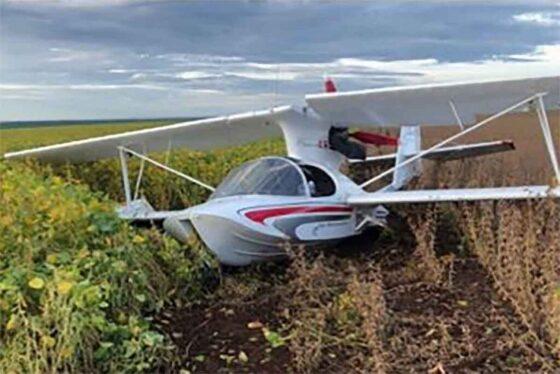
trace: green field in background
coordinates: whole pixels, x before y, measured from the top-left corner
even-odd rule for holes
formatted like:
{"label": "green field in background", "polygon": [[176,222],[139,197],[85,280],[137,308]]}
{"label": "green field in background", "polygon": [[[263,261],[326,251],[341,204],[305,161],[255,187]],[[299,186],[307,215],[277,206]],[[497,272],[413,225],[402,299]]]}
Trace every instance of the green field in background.
{"label": "green field in background", "polygon": [[148,121],[114,122],[89,123],[71,124],[65,124],[58,126],[50,125],[42,127],[32,127],[18,128],[0,129],[0,153],[4,153],[8,151],[15,151],[29,148],[98,136],[101,136],[159,126],[175,123],[173,120],[146,120]]}

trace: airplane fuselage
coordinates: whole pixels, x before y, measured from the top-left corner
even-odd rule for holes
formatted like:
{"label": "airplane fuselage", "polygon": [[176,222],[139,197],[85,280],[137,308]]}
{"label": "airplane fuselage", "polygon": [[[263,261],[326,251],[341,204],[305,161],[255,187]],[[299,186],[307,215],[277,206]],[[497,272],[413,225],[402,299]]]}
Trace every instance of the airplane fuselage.
{"label": "airplane fuselage", "polygon": [[346,203],[346,197],[350,189],[360,189],[355,183],[338,171],[331,171],[317,165],[301,164],[291,159],[280,157],[266,157],[243,165],[231,172],[207,202],[190,208],[169,220],[164,226],[168,232],[180,240],[185,241],[187,236],[195,231],[206,245],[218,258],[220,262],[229,265],[241,266],[256,262],[279,259],[287,255],[290,247],[296,245],[314,246],[329,244],[360,233],[361,229],[357,228],[360,218],[360,212]]}

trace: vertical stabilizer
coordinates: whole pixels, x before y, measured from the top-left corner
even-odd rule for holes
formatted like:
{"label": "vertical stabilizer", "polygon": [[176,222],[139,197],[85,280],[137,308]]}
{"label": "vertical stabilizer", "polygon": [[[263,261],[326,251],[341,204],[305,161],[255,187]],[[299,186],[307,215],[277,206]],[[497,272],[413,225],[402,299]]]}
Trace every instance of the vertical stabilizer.
{"label": "vertical stabilizer", "polygon": [[408,158],[418,154],[421,150],[421,130],[419,126],[402,126],[400,132],[399,143],[396,156],[396,164],[398,168],[394,171],[391,189],[396,190],[401,189],[415,177],[420,176],[422,169],[421,158],[402,167],[398,167],[398,166]]}

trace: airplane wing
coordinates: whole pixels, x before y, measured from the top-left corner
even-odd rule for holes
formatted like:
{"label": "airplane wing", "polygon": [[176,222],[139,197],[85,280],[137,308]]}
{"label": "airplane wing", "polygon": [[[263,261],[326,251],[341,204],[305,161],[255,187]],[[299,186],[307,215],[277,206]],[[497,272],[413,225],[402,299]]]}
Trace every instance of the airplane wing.
{"label": "airplane wing", "polygon": [[[560,84],[559,77],[539,78],[501,81],[388,88],[362,91],[309,95],[305,97],[309,106],[320,115],[321,119],[312,121],[310,116],[300,115],[290,105],[272,109],[188,122],[48,146],[5,154],[4,158],[20,158],[30,156],[53,163],[90,161],[117,156],[117,146],[125,146],[138,152],[144,153],[179,148],[189,148],[195,150],[205,150],[240,145],[255,141],[282,135],[279,122],[290,125],[292,130],[285,134],[289,153],[301,158],[303,147],[308,152],[311,148],[298,142],[316,144],[324,138],[323,129],[304,127],[303,122],[308,121],[306,125],[335,123],[368,126],[397,126],[405,124],[450,124],[456,122],[450,103],[454,106],[464,122],[473,119],[476,113],[494,112],[538,92],[549,92],[544,101],[556,103],[560,102]],[[298,121],[291,120],[289,114],[298,114]]]}
{"label": "airplane wing", "polygon": [[141,153],[160,151],[178,148],[187,148],[195,150],[207,150],[240,145],[263,139],[276,137],[282,135],[281,129],[277,124],[277,120],[287,113],[293,110],[289,105],[272,109],[180,123],[159,127],[140,130],[70,142],[15,152],[7,153],[3,156],[7,159],[33,157],[39,160],[54,163],[76,163],[96,160],[118,156],[118,146],[124,146]]}
{"label": "airplane wing", "polygon": [[354,206],[367,206],[383,204],[418,203],[448,202],[459,201],[503,200],[502,199],[520,200],[540,198],[560,198],[560,187],[541,186],[536,185],[534,186],[506,187],[492,188],[443,189],[441,190],[418,190],[404,191],[386,192],[364,193],[350,196],[347,200],[348,204]]}
{"label": "airplane wing", "polygon": [[[501,141],[495,141],[472,144],[458,145],[441,148],[427,154],[422,158],[436,161],[449,161],[467,158],[471,157],[475,157],[514,150],[515,148],[513,141],[503,140]],[[394,165],[396,158],[396,153],[368,157],[364,160],[349,160],[350,165],[386,166],[390,164]]]}
{"label": "airplane wing", "polygon": [[507,80],[437,84],[383,88],[358,91],[327,93],[309,95],[305,97],[307,104],[322,117],[342,126],[373,127],[397,127],[403,125],[448,125],[457,123],[453,110],[456,110],[463,123],[472,123],[475,119],[476,114],[488,114],[497,112],[537,93],[548,92],[544,99],[546,105],[558,105],[560,101],[560,76]]}

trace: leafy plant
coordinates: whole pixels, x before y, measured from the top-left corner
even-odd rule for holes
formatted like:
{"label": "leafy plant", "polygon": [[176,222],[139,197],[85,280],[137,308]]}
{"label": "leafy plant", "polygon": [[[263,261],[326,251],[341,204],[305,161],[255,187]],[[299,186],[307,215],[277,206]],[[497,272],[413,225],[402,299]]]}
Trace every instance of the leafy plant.
{"label": "leafy plant", "polygon": [[2,345],[0,352],[0,365],[4,370],[18,372],[89,371],[113,371],[136,372],[156,367],[173,359],[171,343],[151,325],[146,316],[161,309],[165,302],[173,297],[195,297],[203,286],[200,280],[210,257],[197,244],[185,249],[153,230],[138,230],[119,220],[114,213],[114,204],[99,194],[92,193],[85,187],[72,185],[47,171],[39,176],[23,165],[0,163],[0,218],[0,338]]}
{"label": "leafy plant", "polygon": [[278,333],[278,332],[270,330],[267,328],[263,328],[262,331],[265,338],[268,342],[272,348],[277,348],[285,345],[286,341],[287,340]]}

